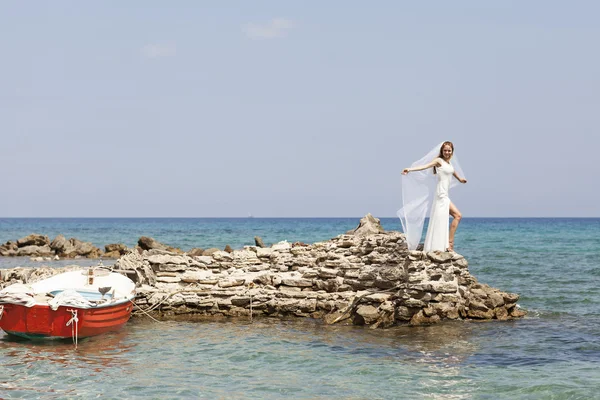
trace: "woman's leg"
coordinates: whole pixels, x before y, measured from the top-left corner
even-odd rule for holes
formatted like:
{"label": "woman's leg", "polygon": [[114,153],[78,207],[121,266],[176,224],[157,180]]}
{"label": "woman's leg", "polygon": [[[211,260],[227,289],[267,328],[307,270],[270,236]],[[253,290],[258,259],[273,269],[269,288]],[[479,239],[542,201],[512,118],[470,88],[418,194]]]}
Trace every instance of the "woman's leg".
{"label": "woman's leg", "polygon": [[450,225],[449,234],[449,249],[447,250],[453,251],[454,239],[455,233],[458,226],[462,217],[462,215],[456,206],[450,201],[449,212],[453,219]]}

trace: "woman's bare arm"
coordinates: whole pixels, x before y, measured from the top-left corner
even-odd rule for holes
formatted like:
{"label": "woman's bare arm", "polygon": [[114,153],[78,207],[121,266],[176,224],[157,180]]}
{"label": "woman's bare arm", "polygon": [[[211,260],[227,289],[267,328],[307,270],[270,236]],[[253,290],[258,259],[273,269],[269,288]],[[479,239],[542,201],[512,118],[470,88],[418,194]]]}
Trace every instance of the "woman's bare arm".
{"label": "woman's bare arm", "polygon": [[431,162],[425,165],[409,168],[405,168],[402,172],[403,176],[410,172],[418,171],[423,170],[437,166],[437,167],[441,166],[440,158],[436,158]]}
{"label": "woman's bare arm", "polygon": [[453,175],[458,181],[464,184],[465,183],[467,183],[467,180],[458,176],[456,172],[454,172]]}

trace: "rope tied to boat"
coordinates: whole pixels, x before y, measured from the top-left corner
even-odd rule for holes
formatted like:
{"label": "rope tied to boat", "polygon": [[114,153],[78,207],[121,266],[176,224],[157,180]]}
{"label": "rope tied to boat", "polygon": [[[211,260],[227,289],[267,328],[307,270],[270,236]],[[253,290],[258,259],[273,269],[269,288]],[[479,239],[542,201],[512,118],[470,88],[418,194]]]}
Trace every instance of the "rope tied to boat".
{"label": "rope tied to boat", "polygon": [[72,329],[72,336],[75,347],[77,350],[78,340],[78,311],[73,309],[67,309],[67,311],[71,312],[72,316],[72,318],[66,323],[66,327],[67,326],[71,325]]}
{"label": "rope tied to boat", "polygon": [[0,305],[0,319],[1,321],[4,311],[4,305]]}

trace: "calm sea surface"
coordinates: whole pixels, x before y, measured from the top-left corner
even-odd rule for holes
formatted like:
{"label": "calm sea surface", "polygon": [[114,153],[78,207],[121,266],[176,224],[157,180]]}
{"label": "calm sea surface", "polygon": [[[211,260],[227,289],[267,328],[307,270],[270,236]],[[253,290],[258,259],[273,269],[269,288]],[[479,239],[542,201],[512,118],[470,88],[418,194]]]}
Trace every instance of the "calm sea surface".
{"label": "calm sea surface", "polygon": [[[145,318],[133,318],[121,332],[83,340],[76,351],[71,343],[14,341],[0,332],[0,398],[116,398],[333,399],[600,399],[600,219],[464,219],[457,233],[455,249],[469,260],[470,271],[480,282],[521,295],[519,304],[530,313],[524,320],[505,322],[449,322],[427,327],[398,327],[386,330],[373,330],[361,327],[327,326],[312,320],[233,320],[222,322],[154,322]],[[0,241],[4,243],[36,232],[52,238],[58,234],[93,242],[98,248],[110,243],[123,243],[133,247],[142,234],[182,249],[232,246],[237,249],[254,243],[253,236],[261,236],[267,244],[284,240],[310,243],[328,239],[355,227],[360,218],[282,219],[0,219]],[[0,268],[44,265],[25,258],[0,258]],[[401,230],[398,219],[381,219],[386,230]],[[87,265],[85,260],[45,263],[54,266],[69,264]]]}

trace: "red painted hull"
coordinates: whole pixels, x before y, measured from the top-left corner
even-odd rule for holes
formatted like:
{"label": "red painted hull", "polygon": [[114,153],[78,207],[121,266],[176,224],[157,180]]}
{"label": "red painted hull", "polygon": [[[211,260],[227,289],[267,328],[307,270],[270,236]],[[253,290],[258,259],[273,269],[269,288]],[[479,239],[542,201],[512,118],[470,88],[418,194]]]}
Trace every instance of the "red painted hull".
{"label": "red painted hull", "polygon": [[70,310],[77,310],[77,337],[81,338],[98,335],[120,329],[130,318],[133,306],[130,302],[103,307],[89,308],[81,308],[66,306],[59,306],[57,310],[53,310],[47,305],[35,305],[31,307],[13,304],[4,304],[4,309],[0,321],[0,328],[9,334],[29,338],[46,338],[61,339],[73,337],[75,323],[67,324],[73,316]]}

